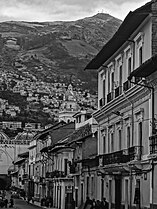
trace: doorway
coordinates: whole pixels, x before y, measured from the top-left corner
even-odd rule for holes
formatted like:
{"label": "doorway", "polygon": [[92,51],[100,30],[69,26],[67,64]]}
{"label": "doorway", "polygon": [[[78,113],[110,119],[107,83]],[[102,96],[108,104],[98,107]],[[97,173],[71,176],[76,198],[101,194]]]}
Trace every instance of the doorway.
{"label": "doorway", "polygon": [[122,188],[122,183],[121,176],[115,176],[115,207],[116,209],[120,209],[121,207],[121,196],[122,190],[121,192]]}

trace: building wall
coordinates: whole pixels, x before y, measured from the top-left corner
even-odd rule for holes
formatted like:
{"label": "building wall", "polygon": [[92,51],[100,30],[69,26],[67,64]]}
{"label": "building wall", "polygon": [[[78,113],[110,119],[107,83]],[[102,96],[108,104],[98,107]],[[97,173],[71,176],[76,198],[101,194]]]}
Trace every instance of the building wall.
{"label": "building wall", "polygon": [[[151,133],[151,122],[151,91],[147,88],[143,88],[131,84],[130,88],[126,90],[123,89],[124,85],[129,75],[128,59],[131,58],[131,66],[130,73],[137,68],[152,56],[152,44],[157,43],[152,40],[152,28],[154,31],[153,36],[155,36],[155,18],[153,28],[150,16],[145,19],[145,20],[130,37],[130,41],[128,41],[116,51],[112,57],[106,61],[103,65],[99,70],[98,77],[98,101],[103,98],[105,98],[105,105],[102,109],[99,103],[99,112],[95,113],[96,120],[99,122],[99,130],[100,128],[98,143],[98,153],[102,154],[113,153],[120,150],[128,149],[129,147],[142,145],[142,161],[147,164],[145,161],[149,154],[149,137]],[[137,179],[140,179],[141,201],[141,207],[149,207],[151,200],[151,187],[150,183],[151,179],[151,172],[147,172],[147,179],[144,179],[144,173],[137,175],[136,172],[132,174],[132,181],[130,180],[131,176],[128,173],[121,177],[121,193],[122,197],[121,205],[125,205],[126,209],[130,202],[135,207],[134,201]],[[116,192],[116,174],[105,175],[104,182],[104,191],[99,191],[102,186],[102,178],[98,178],[97,190],[98,198],[102,199],[102,192],[110,203],[110,206],[115,205],[116,195],[115,190]],[[116,98],[115,89],[119,87],[121,88],[121,92]],[[142,124],[142,144],[140,144],[140,124]],[[107,102],[107,97],[109,93],[112,93],[112,99]],[[142,47],[142,63],[140,63],[140,47]],[[130,142],[128,143],[128,127],[130,127]],[[113,164],[110,171],[113,172],[113,167],[118,165]],[[120,78],[120,70],[122,70],[121,80]],[[118,115],[113,112],[118,112],[122,115]]]}
{"label": "building wall", "polygon": [[[115,53],[111,60],[108,61],[103,65],[107,67],[101,67],[99,71],[98,78],[98,108],[100,108],[100,106],[99,102],[101,98],[105,98],[105,104],[107,99],[107,94],[112,91],[112,73],[114,73],[114,81],[113,85],[114,89],[116,88],[122,84],[123,86],[124,82],[126,82],[129,75],[128,72],[128,60],[130,56],[131,58],[131,71],[132,71],[138,67],[139,67],[139,49],[142,45],[143,57],[143,62],[144,62],[149,59],[152,55],[151,49],[152,43],[152,36],[151,38],[152,30],[152,25],[150,17],[148,17],[145,22],[145,23],[140,25],[139,27],[132,35],[129,40],[132,40],[130,41],[126,41],[126,43],[116,52]],[[119,83],[120,76],[119,71],[121,65],[122,67],[122,81],[120,85],[120,81]],[[105,93],[104,91],[105,88]]]}
{"label": "building wall", "polygon": [[3,174],[8,174],[8,169],[12,164],[13,166],[13,161],[16,160],[17,155],[25,152],[28,150],[28,146],[30,145],[14,144],[7,144],[3,143],[5,144],[0,144],[0,173]]}

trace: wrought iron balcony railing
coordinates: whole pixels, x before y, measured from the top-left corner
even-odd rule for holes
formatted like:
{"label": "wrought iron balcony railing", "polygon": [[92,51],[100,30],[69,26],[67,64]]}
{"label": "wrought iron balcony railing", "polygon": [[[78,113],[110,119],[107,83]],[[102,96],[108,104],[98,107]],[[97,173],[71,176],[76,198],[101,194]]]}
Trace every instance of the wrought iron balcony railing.
{"label": "wrought iron balcony railing", "polygon": [[101,107],[105,105],[105,98],[101,98],[99,101],[100,108]]}
{"label": "wrought iron balcony railing", "polygon": [[113,100],[113,92],[111,92],[107,94],[107,102],[111,102],[109,101]]}
{"label": "wrought iron balcony railing", "polygon": [[115,91],[115,98],[119,96],[122,92],[122,87],[120,86],[116,88]]}
{"label": "wrought iron balcony railing", "polygon": [[157,152],[157,135],[152,135],[154,136],[149,137],[149,141],[150,143],[149,142],[150,146],[150,154],[156,154]]}
{"label": "wrought iron balcony railing", "polygon": [[24,179],[28,179],[29,177],[29,175],[27,174],[23,174],[22,178]]}
{"label": "wrought iron balcony railing", "polygon": [[127,81],[123,83],[123,91],[127,91],[131,86],[131,84],[127,79]]}
{"label": "wrought iron balcony railing", "polygon": [[77,169],[76,168],[77,164],[75,163],[71,163],[73,164],[69,165],[70,170],[70,174],[72,174],[76,173]]}
{"label": "wrought iron balcony railing", "polygon": [[46,172],[46,178],[58,178],[65,177],[65,175],[63,171],[55,170],[51,172]]}
{"label": "wrought iron balcony railing", "polygon": [[44,177],[40,177],[40,184],[45,184],[46,182],[45,178]]}
{"label": "wrought iron balcony railing", "polygon": [[122,150],[110,153],[109,153],[102,155],[99,156],[99,165],[102,166],[111,164],[120,163],[125,163],[129,162],[133,160],[139,160],[141,159],[142,151],[142,147],[140,146],[135,146],[131,147],[127,149]]}

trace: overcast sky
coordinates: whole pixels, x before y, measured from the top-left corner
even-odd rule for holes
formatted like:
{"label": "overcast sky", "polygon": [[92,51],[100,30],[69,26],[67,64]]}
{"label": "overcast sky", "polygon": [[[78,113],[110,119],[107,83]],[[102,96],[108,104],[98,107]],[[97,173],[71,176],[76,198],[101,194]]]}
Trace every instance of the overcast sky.
{"label": "overcast sky", "polygon": [[148,2],[150,0],[0,0],[0,22],[5,21],[15,20],[28,21],[68,21],[75,20],[95,15],[99,12],[109,13],[109,14],[122,20],[125,18],[129,11],[132,11]]}

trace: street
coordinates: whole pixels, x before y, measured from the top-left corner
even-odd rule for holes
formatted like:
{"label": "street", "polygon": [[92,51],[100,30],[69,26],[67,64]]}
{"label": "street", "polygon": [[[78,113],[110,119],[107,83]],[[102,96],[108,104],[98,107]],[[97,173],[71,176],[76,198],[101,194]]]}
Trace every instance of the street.
{"label": "street", "polygon": [[25,200],[21,199],[14,199],[14,204],[15,202],[14,208],[19,209],[37,209],[38,207],[38,209],[41,207],[32,204],[28,204]]}

